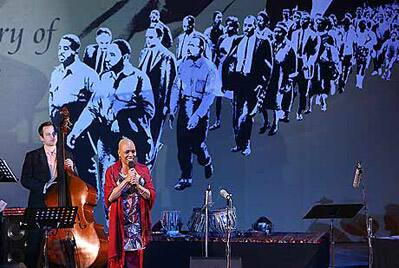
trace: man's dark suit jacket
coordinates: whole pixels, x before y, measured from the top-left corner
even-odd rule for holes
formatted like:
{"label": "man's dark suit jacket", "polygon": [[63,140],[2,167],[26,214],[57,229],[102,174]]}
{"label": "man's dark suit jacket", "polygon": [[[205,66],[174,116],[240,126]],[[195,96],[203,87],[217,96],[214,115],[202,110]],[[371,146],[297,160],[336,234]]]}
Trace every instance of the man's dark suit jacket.
{"label": "man's dark suit jacket", "polygon": [[[45,207],[43,190],[44,186],[50,179],[50,170],[47,161],[47,159],[44,148],[43,146],[38,149],[31,151],[26,154],[25,159],[23,165],[21,179],[21,184],[30,191],[29,199],[28,203],[28,207]],[[68,152],[66,152],[66,158],[72,159],[72,155]]]}
{"label": "man's dark suit jacket", "polygon": [[[273,65],[273,57],[271,45],[269,40],[256,37],[255,41],[255,45],[253,53],[251,72],[247,80],[251,82],[256,85],[261,85],[265,90],[269,83],[271,76]],[[233,41],[232,46],[222,66],[222,75],[223,89],[237,90],[244,85],[240,85],[241,80],[237,78],[237,74],[236,70],[237,60],[238,55],[237,54],[238,46],[244,35],[239,36]]]}

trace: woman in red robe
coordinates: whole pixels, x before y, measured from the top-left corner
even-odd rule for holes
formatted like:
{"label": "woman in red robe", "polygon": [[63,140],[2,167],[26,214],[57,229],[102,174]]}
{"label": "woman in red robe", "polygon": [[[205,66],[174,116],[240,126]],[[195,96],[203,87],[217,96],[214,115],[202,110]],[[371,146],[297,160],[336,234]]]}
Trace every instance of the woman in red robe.
{"label": "woman in red robe", "polygon": [[109,237],[108,260],[108,267],[113,268],[135,267],[139,268],[143,267],[143,251],[149,242],[151,231],[151,226],[150,211],[153,206],[156,194],[149,170],[145,165],[136,162],[136,149],[134,144],[131,140],[124,138],[119,143],[118,150],[119,160],[107,169],[106,174],[104,190],[105,204],[109,211]]}

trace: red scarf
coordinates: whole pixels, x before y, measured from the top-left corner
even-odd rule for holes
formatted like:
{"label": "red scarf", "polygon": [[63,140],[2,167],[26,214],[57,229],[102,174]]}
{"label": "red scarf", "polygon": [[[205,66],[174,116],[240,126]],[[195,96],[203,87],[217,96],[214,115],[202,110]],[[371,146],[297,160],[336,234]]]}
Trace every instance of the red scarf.
{"label": "red scarf", "polygon": [[[120,197],[111,203],[107,199],[117,184],[118,177],[122,167],[121,161],[118,161],[107,169],[104,188],[105,204],[109,211],[109,233],[108,256],[108,267],[113,268],[123,268],[124,264],[125,254],[123,249],[124,229],[124,219],[122,207],[122,198]],[[150,240],[151,232],[151,225],[150,210],[152,209],[155,199],[156,193],[154,188],[149,170],[145,165],[137,163],[135,170],[145,181],[144,187],[150,191],[150,199],[146,200],[140,196],[139,202],[140,208],[140,217],[143,241],[144,247],[147,246]]]}

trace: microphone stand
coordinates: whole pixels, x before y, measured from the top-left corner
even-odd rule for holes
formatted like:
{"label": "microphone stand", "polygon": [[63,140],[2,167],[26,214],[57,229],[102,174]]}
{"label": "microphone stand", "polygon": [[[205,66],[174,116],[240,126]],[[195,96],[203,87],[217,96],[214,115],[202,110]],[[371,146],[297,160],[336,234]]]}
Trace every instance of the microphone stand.
{"label": "microphone stand", "polygon": [[367,236],[368,248],[368,267],[371,268],[372,268],[373,258],[373,253],[372,242],[371,240],[373,236],[372,223],[373,220],[372,217],[369,217],[369,211],[367,205],[367,195],[366,188],[364,184],[364,178],[361,183],[362,189],[362,197],[364,206],[365,214]]}
{"label": "microphone stand", "polygon": [[205,202],[204,206],[205,212],[205,232],[204,230],[205,236],[204,242],[205,250],[205,258],[208,258],[208,251],[209,233],[209,208],[211,204],[211,188],[209,183],[208,186],[205,192]]}
{"label": "microphone stand", "polygon": [[227,231],[226,250],[226,268],[231,268],[231,234],[232,228],[230,218],[230,213],[231,213],[233,209],[232,200],[231,195],[227,200]]}

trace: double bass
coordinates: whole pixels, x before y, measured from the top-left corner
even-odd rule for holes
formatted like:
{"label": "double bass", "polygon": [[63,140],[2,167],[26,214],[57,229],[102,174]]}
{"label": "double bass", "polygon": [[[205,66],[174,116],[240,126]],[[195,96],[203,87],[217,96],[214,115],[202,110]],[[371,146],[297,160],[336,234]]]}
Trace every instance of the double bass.
{"label": "double bass", "polygon": [[108,241],[102,225],[95,223],[94,218],[93,209],[96,205],[97,196],[96,189],[90,185],[86,184],[82,179],[75,175],[74,171],[64,165],[65,157],[65,148],[64,144],[65,137],[71,125],[67,108],[63,107],[60,112],[63,118],[60,128],[60,132],[57,149],[62,152],[57,154],[57,178],[58,182],[50,188],[45,198],[46,207],[79,207],[73,228],[60,229],[50,232],[47,243],[48,258],[50,262],[63,267],[75,267],[79,268],[90,267],[104,267],[107,261]]}

